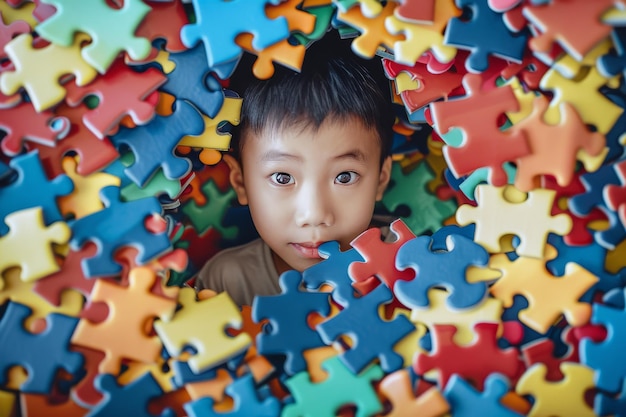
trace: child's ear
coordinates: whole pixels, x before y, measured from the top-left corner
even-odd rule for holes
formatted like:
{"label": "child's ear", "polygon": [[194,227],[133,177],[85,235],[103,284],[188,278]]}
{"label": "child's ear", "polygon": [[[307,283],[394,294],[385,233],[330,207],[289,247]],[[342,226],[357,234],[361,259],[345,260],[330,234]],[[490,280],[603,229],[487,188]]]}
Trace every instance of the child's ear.
{"label": "child's ear", "polygon": [[237,194],[238,200],[241,205],[247,205],[248,203],[247,195],[243,178],[243,174],[242,169],[240,162],[231,155],[224,154],[223,158],[225,162],[228,166],[230,170],[229,175],[230,184]]}
{"label": "child's ear", "polygon": [[381,167],[379,178],[379,181],[377,189],[376,197],[376,201],[380,201],[382,198],[385,190],[391,178],[392,160],[391,156],[388,156],[384,161]]}

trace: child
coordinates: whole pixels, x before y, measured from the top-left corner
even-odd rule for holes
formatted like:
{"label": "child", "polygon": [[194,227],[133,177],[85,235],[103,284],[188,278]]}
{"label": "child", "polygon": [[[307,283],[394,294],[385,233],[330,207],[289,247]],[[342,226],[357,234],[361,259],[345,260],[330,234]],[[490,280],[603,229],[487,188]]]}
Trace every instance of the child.
{"label": "child", "polygon": [[351,241],[370,226],[376,201],[380,200],[390,179],[391,165],[390,151],[394,118],[390,100],[365,68],[350,58],[316,58],[308,54],[300,74],[290,71],[253,84],[245,92],[238,137],[233,138],[233,154],[223,156],[230,169],[230,181],[241,204],[249,206],[251,216],[260,238],[244,245],[223,250],[208,261],[197,275],[195,287],[197,291],[207,288],[219,292],[226,291],[238,305],[251,305],[255,295],[269,295],[281,293],[277,278],[285,271],[292,269],[301,271],[321,261],[317,248],[326,241],[338,241],[343,251],[349,249]]}

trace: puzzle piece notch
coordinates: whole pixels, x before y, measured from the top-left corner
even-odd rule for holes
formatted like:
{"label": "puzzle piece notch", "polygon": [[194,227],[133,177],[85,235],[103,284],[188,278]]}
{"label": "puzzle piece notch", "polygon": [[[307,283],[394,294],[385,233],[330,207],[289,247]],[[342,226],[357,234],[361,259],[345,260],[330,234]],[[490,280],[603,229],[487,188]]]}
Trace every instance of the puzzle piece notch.
{"label": "puzzle piece notch", "polygon": [[500,238],[508,234],[514,234],[520,238],[520,242],[515,250],[518,255],[532,257],[541,258],[550,232],[565,235],[571,230],[572,224],[571,218],[565,213],[554,216],[550,215],[555,194],[553,190],[538,189],[528,192],[525,199],[511,186],[498,187],[490,185],[478,185],[476,191],[477,207],[466,205],[459,207],[456,213],[456,220],[462,226],[472,223],[476,224],[474,241],[482,245],[490,253],[501,253]]}
{"label": "puzzle piece notch", "polygon": [[[148,39],[135,36],[135,31],[151,8],[141,0],[126,0],[120,8],[116,9],[110,6],[103,0],[93,2],[76,4],[71,0],[42,0],[43,3],[56,7],[56,13],[37,26],[37,31],[41,36],[55,44],[66,46],[70,46],[75,38],[75,34],[81,32],[88,34],[91,39],[91,43],[81,49],[81,53],[85,60],[101,74],[105,74],[120,52],[124,51],[133,59],[139,60],[148,56],[152,47]],[[111,27],[119,28],[112,32]]]}
{"label": "puzzle piece notch", "polygon": [[306,363],[303,356],[303,351],[325,345],[317,332],[308,326],[307,319],[314,311],[324,317],[330,314],[329,294],[321,292],[309,292],[300,290],[302,275],[296,271],[286,271],[279,278],[279,284],[281,288],[281,294],[272,296],[256,296],[253,301],[252,308],[252,318],[257,324],[268,318],[269,325],[264,326],[262,332],[256,336],[256,345],[259,353],[263,355],[283,354],[287,357],[283,366],[287,375],[292,375],[306,369]]}
{"label": "puzzle piece notch", "polygon": [[431,237],[421,236],[407,242],[399,249],[396,259],[396,266],[401,270],[409,268],[414,270],[416,275],[413,280],[397,282],[396,295],[404,305],[414,307],[428,307],[427,293],[430,288],[437,286],[444,286],[450,294],[446,303],[453,309],[464,309],[479,304],[487,294],[487,284],[483,281],[467,283],[467,270],[472,266],[485,267],[489,261],[489,254],[482,246],[463,236],[451,234],[446,239],[446,249],[435,251],[432,247]]}

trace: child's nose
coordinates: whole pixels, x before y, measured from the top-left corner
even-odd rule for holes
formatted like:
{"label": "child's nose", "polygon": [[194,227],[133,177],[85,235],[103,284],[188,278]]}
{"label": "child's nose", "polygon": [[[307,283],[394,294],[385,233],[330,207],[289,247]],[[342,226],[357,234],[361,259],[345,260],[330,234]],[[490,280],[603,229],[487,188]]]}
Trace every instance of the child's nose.
{"label": "child's nose", "polygon": [[324,194],[324,193],[319,191],[302,193],[298,199],[298,208],[296,214],[296,224],[300,227],[311,226],[309,227],[326,226],[330,226],[333,224],[334,220],[332,205],[328,198]]}

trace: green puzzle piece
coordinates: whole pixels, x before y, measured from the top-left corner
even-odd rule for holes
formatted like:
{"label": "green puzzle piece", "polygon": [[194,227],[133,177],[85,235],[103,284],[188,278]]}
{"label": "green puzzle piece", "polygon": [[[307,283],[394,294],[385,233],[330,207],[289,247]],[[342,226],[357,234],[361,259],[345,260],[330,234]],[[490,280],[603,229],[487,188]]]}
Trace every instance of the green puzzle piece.
{"label": "green puzzle piece", "polygon": [[221,192],[213,180],[209,180],[202,185],[202,192],[207,198],[207,204],[202,206],[197,205],[193,200],[183,205],[182,210],[198,233],[202,234],[210,227],[215,228],[225,240],[235,239],[238,233],[238,228],[234,226],[228,227],[223,226],[222,222],[226,212],[236,197],[234,189],[230,188],[224,193]]}
{"label": "green puzzle piece", "polygon": [[122,8],[116,9],[108,6],[105,0],[80,1],[70,0],[42,0],[42,2],[54,6],[57,12],[38,25],[36,29],[39,35],[53,43],[65,46],[73,44],[75,34],[79,32],[85,32],[91,37],[92,43],[82,48],[83,59],[99,71],[103,75],[121,51],[125,51],[133,60],[141,60],[148,56],[152,47],[148,39],[135,36],[135,31],[151,8],[140,0],[125,0]]}
{"label": "green puzzle piece", "polygon": [[355,417],[361,417],[374,415],[382,411],[383,407],[372,384],[383,377],[384,373],[379,365],[372,365],[357,375],[353,374],[341,361],[338,356],[334,356],[322,362],[322,366],[329,374],[327,379],[319,383],[312,383],[307,371],[299,372],[285,382],[296,403],[286,405],[280,417],[334,417],[339,409],[344,405],[355,404],[356,408]]}
{"label": "green puzzle piece", "polygon": [[418,235],[426,231],[435,232],[443,226],[443,221],[453,215],[457,209],[457,205],[453,200],[443,201],[427,190],[427,183],[435,177],[425,162],[420,164],[408,174],[404,174],[399,164],[393,164],[391,176],[393,183],[383,196],[382,203],[389,210],[393,212],[402,205],[409,207],[411,213],[407,216],[400,216],[413,232]]}

